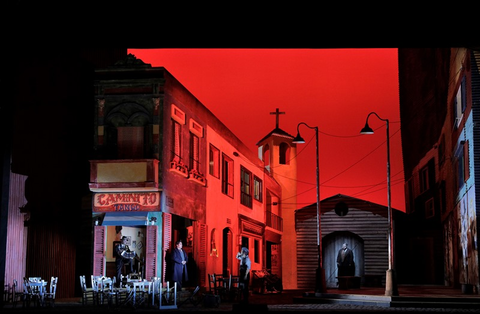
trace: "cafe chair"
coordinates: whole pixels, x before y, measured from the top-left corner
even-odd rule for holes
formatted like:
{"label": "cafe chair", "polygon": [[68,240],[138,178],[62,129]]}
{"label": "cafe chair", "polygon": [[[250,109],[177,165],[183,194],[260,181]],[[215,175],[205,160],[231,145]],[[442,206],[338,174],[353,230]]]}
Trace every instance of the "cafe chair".
{"label": "cafe chair", "polygon": [[18,283],[16,279],[14,279],[13,282],[11,289],[9,300],[10,301],[12,302],[12,306],[15,308],[16,307],[19,300],[23,300],[24,296],[24,292],[22,288],[21,292],[18,287]]}
{"label": "cafe chair", "polygon": [[208,274],[208,280],[209,288],[209,292],[213,294],[216,294],[216,288],[215,290],[216,285],[215,280],[215,274]]}
{"label": "cafe chair", "polygon": [[151,304],[154,307],[157,299],[157,295],[159,295],[162,288],[162,278],[160,277],[152,277],[151,279],[151,283],[148,288],[149,288],[148,294],[150,298]]}
{"label": "cafe chair", "polygon": [[58,277],[56,277],[52,276],[50,280],[49,289],[48,291],[44,293],[44,304],[47,305],[47,304],[54,308],[55,304],[55,299],[57,287],[58,279]]}
{"label": "cafe chair", "polygon": [[219,295],[222,300],[225,300],[230,283],[231,279],[231,275],[227,276],[223,276],[222,274],[214,274],[214,287],[215,295]]}
{"label": "cafe chair", "polygon": [[82,305],[86,305],[91,304],[95,305],[96,303],[97,296],[95,290],[91,287],[87,287],[85,275],[80,275],[80,282],[82,293]]}
{"label": "cafe chair", "polygon": [[228,292],[228,296],[230,301],[236,301],[241,299],[240,279],[240,276],[231,276],[230,281]]}
{"label": "cafe chair", "polygon": [[177,284],[175,281],[173,286],[171,288],[169,283],[167,280],[166,287],[161,287],[159,295],[159,309],[177,309]]}
{"label": "cafe chair", "polygon": [[23,307],[30,307],[33,297],[33,295],[29,282],[28,278],[24,277],[23,282],[23,290],[22,299]]}
{"label": "cafe chair", "polygon": [[197,293],[199,292],[200,288],[201,287],[197,286],[192,293],[192,295],[190,296],[185,300],[178,306],[179,308],[187,303],[190,303],[195,307],[199,304],[201,303],[202,299],[197,297]]}
{"label": "cafe chair", "polygon": [[23,307],[29,307],[33,300],[34,306],[43,306],[44,296],[44,291],[46,283],[42,280],[38,280],[38,277],[29,277],[31,278],[24,277],[24,290]]}

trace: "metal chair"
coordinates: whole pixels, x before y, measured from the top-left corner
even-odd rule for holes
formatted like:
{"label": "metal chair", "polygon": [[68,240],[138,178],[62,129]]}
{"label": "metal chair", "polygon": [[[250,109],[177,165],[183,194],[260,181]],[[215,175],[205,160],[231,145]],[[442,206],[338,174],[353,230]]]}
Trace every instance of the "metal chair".
{"label": "metal chair", "polygon": [[28,277],[24,277],[23,307],[29,307],[33,300],[35,306],[43,306],[44,296],[44,289],[46,284],[43,280],[33,279],[35,281],[30,281]]}
{"label": "metal chair", "polygon": [[185,300],[178,306],[179,308],[188,302],[192,304],[195,307],[199,304],[201,303],[202,299],[197,297],[197,293],[199,292],[200,288],[201,287],[197,286],[192,293],[192,295],[190,296]]}
{"label": "metal chair", "polygon": [[149,289],[148,294],[151,299],[151,305],[154,306],[157,299],[157,295],[160,294],[160,290],[162,289],[162,278],[160,277],[152,277],[151,280],[151,284],[149,285]]}
{"label": "metal chair", "polygon": [[48,291],[44,293],[44,304],[47,304],[53,307],[55,306],[55,299],[57,287],[58,279],[58,277],[56,277],[52,276],[50,280],[49,289]]}
{"label": "metal chair", "polygon": [[175,282],[173,286],[170,289],[169,282],[166,282],[167,286],[165,288],[163,287],[162,286],[159,292],[159,309],[177,309],[177,283]]}
{"label": "metal chair", "polygon": [[97,295],[93,287],[87,287],[85,275],[80,275],[80,282],[82,293],[82,305],[86,305],[90,303],[94,305],[96,304]]}

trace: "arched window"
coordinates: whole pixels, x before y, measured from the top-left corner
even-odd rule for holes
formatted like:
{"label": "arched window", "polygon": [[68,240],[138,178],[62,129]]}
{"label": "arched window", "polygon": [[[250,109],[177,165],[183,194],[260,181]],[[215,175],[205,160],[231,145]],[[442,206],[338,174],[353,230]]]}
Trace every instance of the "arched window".
{"label": "arched window", "polygon": [[263,156],[263,160],[265,164],[265,168],[266,166],[268,170],[269,169],[270,163],[270,149],[268,144],[267,143],[264,147]]}
{"label": "arched window", "polygon": [[290,147],[287,143],[283,142],[280,144],[279,155],[279,164],[289,164],[290,160]]}

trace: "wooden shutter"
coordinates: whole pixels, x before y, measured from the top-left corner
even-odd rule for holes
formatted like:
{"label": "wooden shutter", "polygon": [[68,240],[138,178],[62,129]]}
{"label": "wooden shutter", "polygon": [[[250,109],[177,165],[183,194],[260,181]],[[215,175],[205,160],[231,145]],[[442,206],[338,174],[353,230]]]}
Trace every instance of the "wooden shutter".
{"label": "wooden shutter", "polygon": [[163,220],[162,218],[163,226],[163,230],[162,234],[163,236],[162,255],[163,253],[162,262],[162,282],[165,283],[166,281],[165,274],[166,276],[166,254],[168,250],[169,250],[171,245],[172,223],[172,219],[171,214],[167,213],[163,213]]}
{"label": "wooden shutter", "polygon": [[106,264],[105,255],[106,227],[102,226],[94,226],[94,246],[93,269],[93,276],[101,276],[105,275],[105,268]]}
{"label": "wooden shutter", "polygon": [[469,142],[470,141],[466,140],[463,146],[464,167],[464,183],[465,181],[466,183],[470,176],[469,161]]}
{"label": "wooden shutter", "polygon": [[149,279],[157,276],[156,268],[157,262],[157,231],[158,227],[154,225],[146,227],[146,247],[145,270],[145,279]]}
{"label": "wooden shutter", "polygon": [[207,274],[206,273],[207,247],[207,225],[195,221],[193,226],[194,226],[195,247],[197,254],[196,258],[199,274],[198,274],[200,282],[200,286],[206,286],[207,283],[206,278]]}

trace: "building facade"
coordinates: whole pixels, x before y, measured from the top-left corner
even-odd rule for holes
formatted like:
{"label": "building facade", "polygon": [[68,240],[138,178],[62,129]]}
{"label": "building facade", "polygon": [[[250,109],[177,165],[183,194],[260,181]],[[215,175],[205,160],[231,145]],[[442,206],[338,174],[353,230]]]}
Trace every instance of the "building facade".
{"label": "building facade", "polygon": [[479,166],[476,158],[479,142],[478,133],[475,129],[479,122],[478,108],[479,98],[479,65],[480,59],[478,49],[460,48],[430,49],[399,49],[400,106],[401,110],[403,151],[406,186],[406,204],[409,228],[404,230],[405,244],[400,250],[405,262],[400,264],[399,277],[410,282],[425,284],[433,283],[462,288],[466,293],[479,293],[479,269],[477,239],[478,219],[477,182],[480,178],[477,170]]}
{"label": "building facade", "polygon": [[[280,185],[265,170],[264,163],[164,68],[154,68],[131,55],[109,68],[96,70],[95,83],[95,150],[97,157],[91,160],[90,181],[89,186],[92,193],[92,221],[94,233],[92,250],[94,275],[111,275],[114,269],[113,246],[125,234],[140,257],[141,263],[135,268],[144,278],[161,277],[165,281],[171,280],[169,256],[176,240],[182,240],[189,257],[189,285],[208,286],[208,273],[238,275],[238,262],[234,257],[241,247],[248,247],[253,270],[261,270],[272,265],[276,274],[281,275],[281,246],[282,230],[272,225],[272,214],[281,221],[280,204],[274,211],[271,203],[280,203],[282,192]],[[276,235],[265,238],[266,233]]]}

